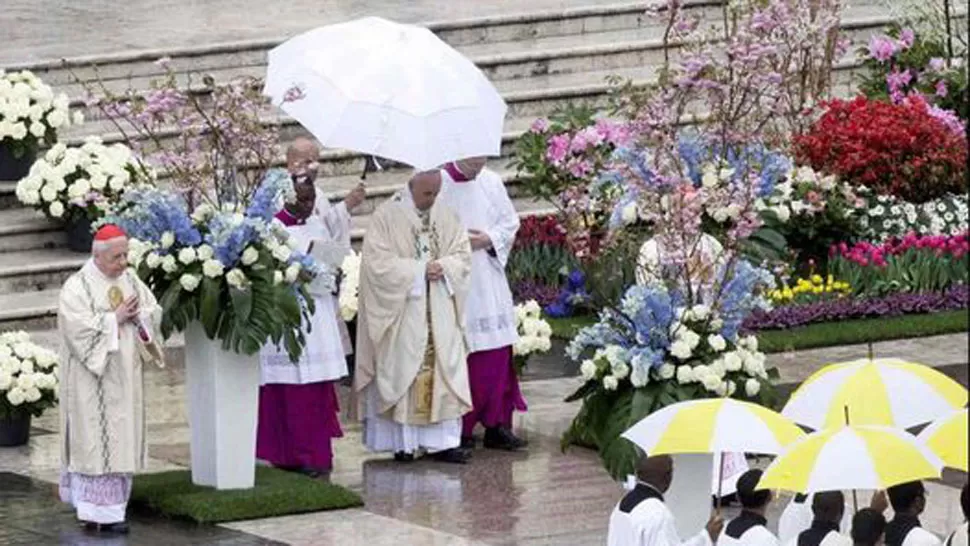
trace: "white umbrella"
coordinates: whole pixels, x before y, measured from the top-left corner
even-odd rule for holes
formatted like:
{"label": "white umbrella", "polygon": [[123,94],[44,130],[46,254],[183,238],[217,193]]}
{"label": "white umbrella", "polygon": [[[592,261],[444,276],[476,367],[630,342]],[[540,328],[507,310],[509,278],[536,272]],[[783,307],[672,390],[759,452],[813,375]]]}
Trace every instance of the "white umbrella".
{"label": "white umbrella", "polygon": [[425,28],[399,24],[375,16],[319,28],[294,37],[270,51],[264,93],[311,132],[324,146],[347,149],[402,162],[421,169],[434,168],[449,161],[476,156],[495,156],[500,154],[502,132],[507,106],[495,88],[474,64]]}

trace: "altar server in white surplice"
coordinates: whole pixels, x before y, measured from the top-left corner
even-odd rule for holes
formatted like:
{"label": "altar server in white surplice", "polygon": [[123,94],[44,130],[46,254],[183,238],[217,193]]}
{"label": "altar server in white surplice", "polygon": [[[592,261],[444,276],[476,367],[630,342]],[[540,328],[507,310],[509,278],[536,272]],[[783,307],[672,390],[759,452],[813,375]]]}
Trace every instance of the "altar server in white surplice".
{"label": "altar server in white surplice", "polygon": [[479,422],[485,427],[484,446],[491,449],[517,450],[527,444],[512,433],[512,412],[527,410],[514,367],[512,347],[517,338],[513,298],[504,270],[519,227],[519,218],[499,175],[485,168],[486,158],[477,157],[446,164],[443,169],[443,181],[440,201],[456,213],[467,231],[472,251],[471,287],[466,308],[465,327],[469,346],[468,369],[473,408],[463,419],[462,444],[467,447],[474,447],[473,430]]}
{"label": "altar server in white surplice", "polygon": [[766,513],[772,498],[772,491],[756,488],[763,472],[759,469],[746,471],[737,481],[737,497],[742,506],[742,512],[727,524],[717,541],[717,546],[778,546],[779,542],[776,536],[768,530],[767,525]]}
{"label": "altar server in white surplice", "polygon": [[97,232],[89,261],[65,282],[59,297],[58,328],[62,346],[59,393],[62,468],[60,482],[60,499],[75,506],[79,520],[89,529],[115,533],[127,533],[126,509],[131,490],[133,474],[143,469],[147,462],[143,384],[143,366],[148,363],[162,364],[156,332],[161,310],[150,290],[127,266],[128,241],[124,232],[115,225],[106,225]]}
{"label": "altar server in white surplice", "polygon": [[[840,528],[845,512],[845,501],[844,494],[840,491],[825,491],[816,493],[812,496],[812,508],[813,518],[810,526],[788,542],[786,546],[852,546],[853,541],[840,533]],[[885,523],[883,518],[882,525]]]}
{"label": "altar server in white surplice", "polygon": [[468,235],[453,212],[435,201],[442,185],[438,170],[414,174],[407,186],[373,212],[363,245],[359,289],[360,298],[354,386],[364,423],[363,443],[372,451],[394,451],[397,461],[412,461],[420,449],[431,453],[438,461],[466,463],[469,453],[460,447],[462,416],[472,407],[466,360],[468,354],[461,325],[469,288],[471,257]]}
{"label": "altar server in white surplice", "polygon": [[[339,405],[335,382],[347,374],[346,360],[333,295],[333,279],[329,273],[323,273],[308,287],[316,307],[308,325],[304,325],[305,346],[298,362],[293,363],[284,347],[278,347],[270,343],[260,353],[262,377],[260,390],[256,456],[282,469],[303,473],[312,477],[328,474],[333,466],[332,440],[343,436],[339,421]],[[284,224],[301,252],[309,253],[312,245],[323,246],[333,242],[321,219],[312,214],[316,193],[314,184],[304,181],[295,184],[296,202],[288,205],[276,215],[276,220]],[[322,263],[320,267],[333,267]]]}
{"label": "altar server in white surplice", "polygon": [[679,537],[674,516],[664,503],[664,495],[670,486],[673,478],[673,462],[670,456],[643,457],[638,463],[636,471],[637,484],[616,506],[610,518],[608,537],[608,546],[711,546],[723,527],[723,520],[718,516],[712,516],[705,529],[690,539],[683,541]]}

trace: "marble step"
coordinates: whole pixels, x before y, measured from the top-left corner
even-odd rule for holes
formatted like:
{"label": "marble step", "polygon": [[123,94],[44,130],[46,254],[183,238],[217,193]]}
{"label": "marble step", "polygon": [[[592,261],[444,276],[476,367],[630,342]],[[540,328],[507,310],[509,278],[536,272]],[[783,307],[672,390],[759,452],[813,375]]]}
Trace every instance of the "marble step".
{"label": "marble step", "polygon": [[[61,284],[84,263],[88,255],[75,253],[63,249],[48,249],[0,254],[0,331],[23,329],[32,330],[47,330],[55,327],[57,297]],[[516,198],[512,201],[521,216],[549,213],[553,210],[549,204],[526,198]],[[369,215],[357,215],[352,218],[351,233],[353,244],[358,247],[366,231],[369,221]]]}

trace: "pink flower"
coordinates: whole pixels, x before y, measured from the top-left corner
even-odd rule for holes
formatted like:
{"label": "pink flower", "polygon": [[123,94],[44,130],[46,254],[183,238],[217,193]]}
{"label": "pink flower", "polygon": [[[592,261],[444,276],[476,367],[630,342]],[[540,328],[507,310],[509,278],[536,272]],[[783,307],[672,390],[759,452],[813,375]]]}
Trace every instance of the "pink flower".
{"label": "pink flower", "polygon": [[935,58],[931,58],[929,62],[929,66],[930,70],[938,72],[942,71],[945,67],[945,60],[936,56]]}
{"label": "pink flower", "polygon": [[900,34],[900,38],[899,43],[902,47],[903,50],[908,49],[914,44],[915,36],[913,30],[909,29],[903,29]]}
{"label": "pink flower", "polygon": [[815,204],[819,202],[821,198],[820,199],[820,195],[816,192],[814,191],[810,191],[806,194],[806,198],[810,203]]}
{"label": "pink flower", "polygon": [[892,58],[897,51],[896,43],[890,38],[883,36],[874,36],[870,39],[869,46],[869,50],[870,56],[880,62],[886,61]]}
{"label": "pink flower", "polygon": [[912,78],[912,73],[908,70],[901,72],[895,69],[891,73],[887,74],[886,79],[887,85],[891,95],[896,96],[901,95],[905,86],[911,82]]}
{"label": "pink flower", "polygon": [[569,150],[570,144],[570,139],[568,135],[564,134],[560,134],[552,137],[548,142],[546,156],[554,165],[559,166],[565,158]]}
{"label": "pink flower", "polygon": [[572,164],[569,169],[570,174],[577,178],[582,178],[586,176],[592,169],[590,163],[586,160],[580,160],[582,161],[577,161]]}
{"label": "pink flower", "polygon": [[549,121],[544,118],[538,118],[532,123],[530,127],[530,131],[537,133],[543,133],[547,131],[549,127]]}
{"label": "pink flower", "polygon": [[946,85],[946,81],[941,79],[936,83],[935,88],[935,92],[936,96],[941,97],[946,97],[948,93],[947,87]]}

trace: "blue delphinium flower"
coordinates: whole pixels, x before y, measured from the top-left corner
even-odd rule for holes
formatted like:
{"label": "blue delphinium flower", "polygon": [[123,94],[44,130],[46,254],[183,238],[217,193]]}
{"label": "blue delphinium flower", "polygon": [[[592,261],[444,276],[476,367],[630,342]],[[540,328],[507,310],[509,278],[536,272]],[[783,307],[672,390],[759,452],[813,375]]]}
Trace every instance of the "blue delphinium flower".
{"label": "blue delphinium flower", "polygon": [[185,201],[174,193],[155,188],[135,188],[126,192],[120,211],[108,220],[123,228],[130,237],[144,241],[160,242],[165,232],[172,232],[179,246],[194,246],[202,242],[202,236],[189,215]]}
{"label": "blue delphinium flower", "polygon": [[678,145],[679,155],[687,170],[687,175],[696,186],[702,183],[703,169],[706,164],[725,164],[735,172],[732,179],[733,184],[747,183],[747,177],[753,172],[758,174],[758,185],[756,196],[765,197],[771,194],[777,184],[784,179],[792,164],[791,160],[783,154],[769,149],[759,143],[750,143],[743,146],[728,146],[723,150],[718,150],[691,131],[680,134]]}
{"label": "blue delphinium flower", "polygon": [[770,272],[755,266],[744,260],[738,260],[730,272],[722,268],[720,275],[729,275],[723,284],[719,306],[719,314],[724,323],[721,332],[722,337],[730,341],[735,341],[745,319],[755,310],[767,306],[767,301],[760,294],[774,287],[774,279]]}
{"label": "blue delphinium flower", "polygon": [[245,213],[246,217],[259,219],[269,223],[279,211],[283,203],[293,192],[292,180],[288,172],[283,169],[272,169],[267,172],[253,196]]}

